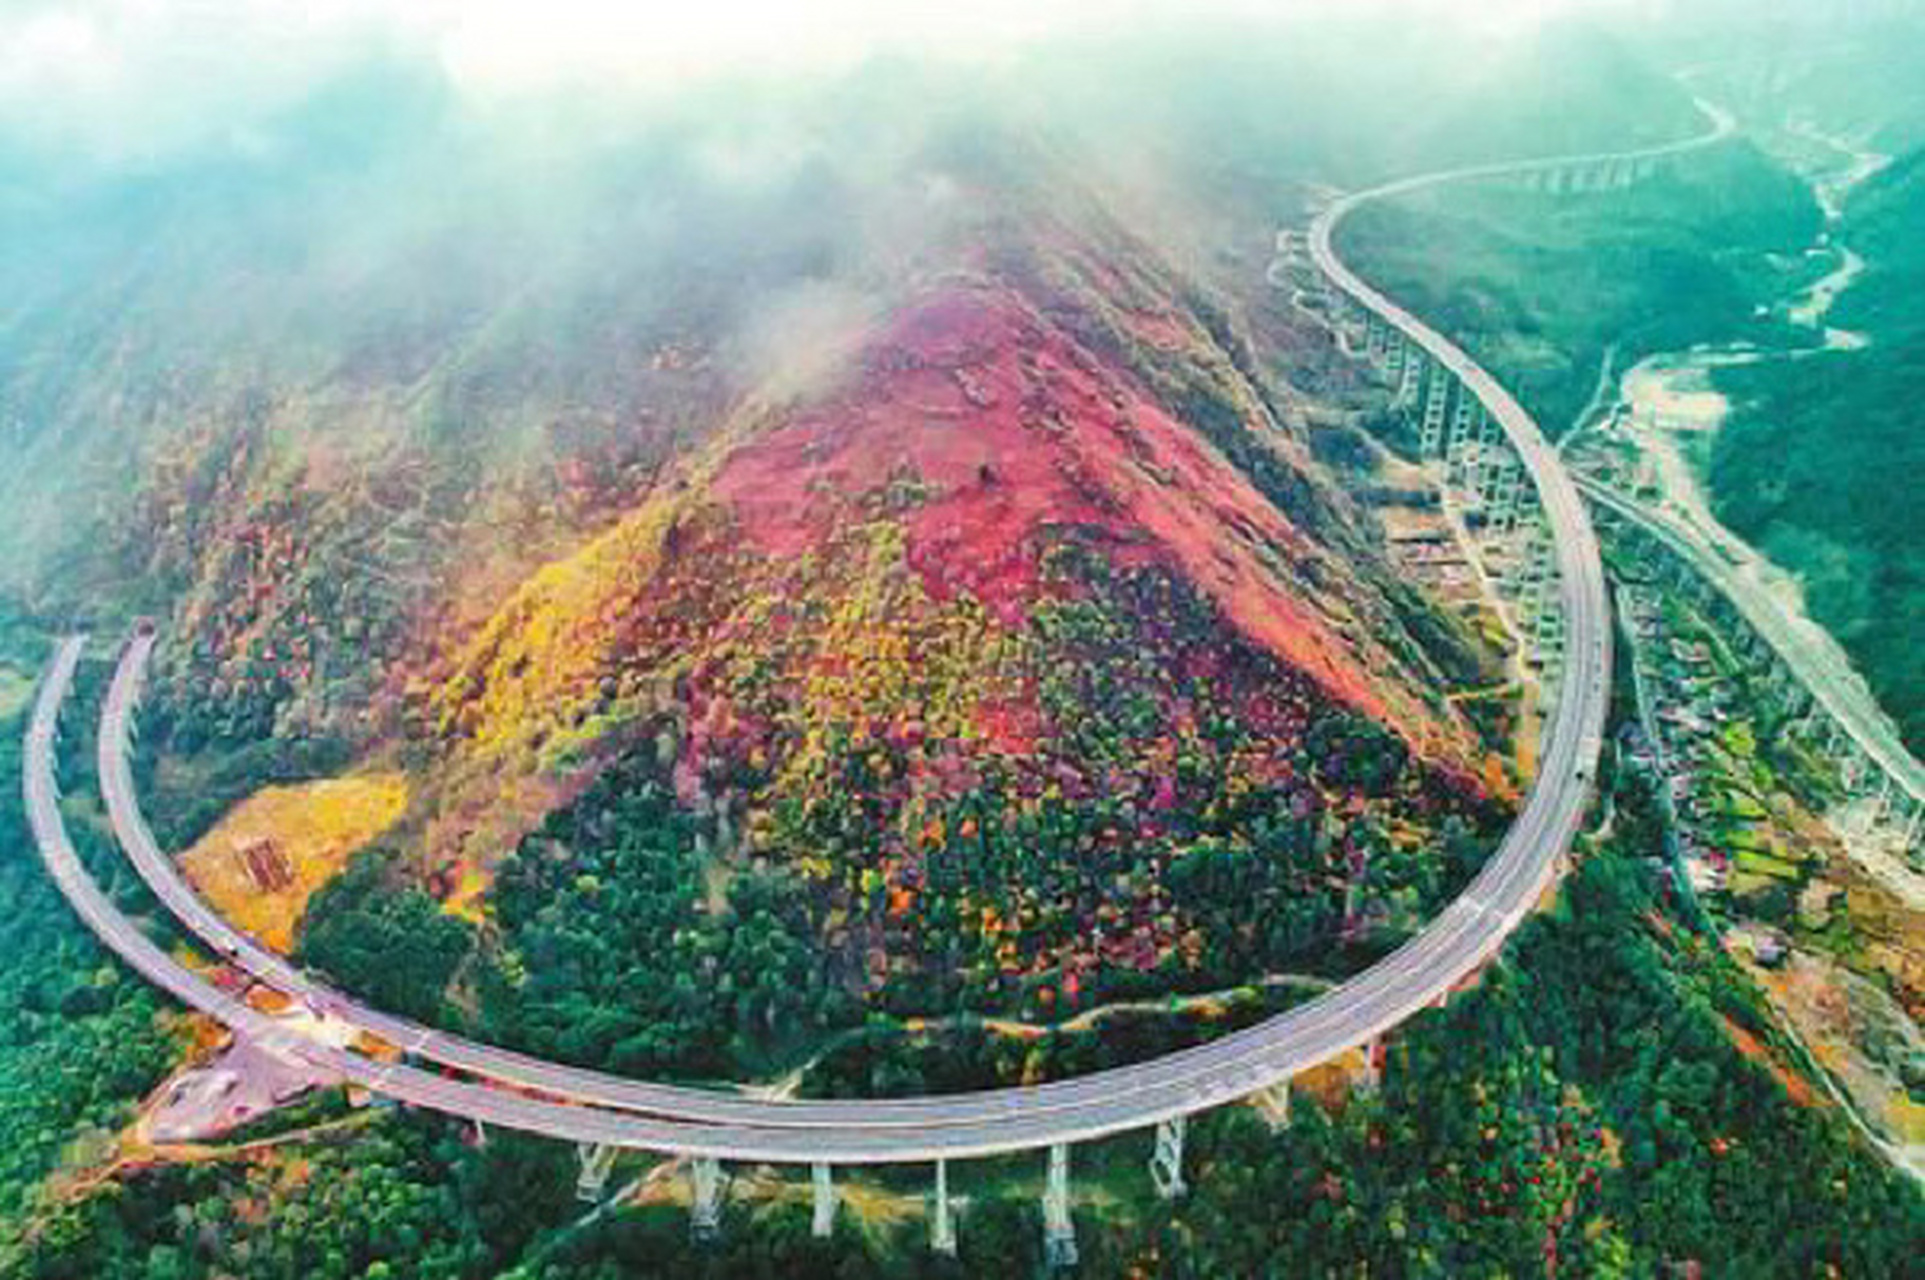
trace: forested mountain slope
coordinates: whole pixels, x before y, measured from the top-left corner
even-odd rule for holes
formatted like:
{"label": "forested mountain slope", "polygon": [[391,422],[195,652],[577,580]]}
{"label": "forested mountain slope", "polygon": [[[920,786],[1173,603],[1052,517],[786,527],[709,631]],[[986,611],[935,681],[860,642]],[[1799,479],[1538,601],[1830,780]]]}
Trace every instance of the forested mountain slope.
{"label": "forested mountain slope", "polygon": [[1925,748],[1925,673],[1910,638],[1925,621],[1925,557],[1916,510],[1904,497],[1905,479],[1925,464],[1925,438],[1919,431],[1920,404],[1925,404],[1925,251],[1917,232],[1925,222],[1925,150],[1901,158],[1856,193],[1839,233],[1869,264],[1862,282],[1841,298],[1834,323],[1862,330],[1871,338],[1869,347],[1757,370],[1733,369],[1719,377],[1738,405],[1713,453],[1711,478],[1720,516],[1800,576],[1812,613],[1845,644],[1915,751]]}

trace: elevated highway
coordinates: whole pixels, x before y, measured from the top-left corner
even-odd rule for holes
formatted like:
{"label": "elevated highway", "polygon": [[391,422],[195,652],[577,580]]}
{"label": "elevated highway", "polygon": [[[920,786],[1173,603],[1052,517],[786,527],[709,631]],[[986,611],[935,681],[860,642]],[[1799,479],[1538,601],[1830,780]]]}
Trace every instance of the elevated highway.
{"label": "elevated highway", "polygon": [[1463,895],[1403,947],[1348,983],[1251,1029],[1149,1062],[1048,1085],[890,1101],[775,1101],[625,1079],[542,1061],[477,1043],[367,1008],[327,988],[237,931],[199,900],[155,842],[141,814],[128,760],[134,705],[154,640],[141,636],[126,648],[103,708],[99,760],[102,787],[117,836],[142,877],[190,933],[261,980],[431,1063],[476,1078],[452,1079],[407,1063],[388,1064],[298,1037],[223,993],[160,951],[104,899],[73,855],[53,801],[52,720],[79,656],[78,640],[63,642],[43,687],[28,743],[27,792],[35,833],[50,871],[92,930],[150,980],[254,1039],[405,1102],[585,1144],[624,1146],[728,1160],[849,1164],[928,1161],[1065,1145],[1154,1125],[1167,1132],[1184,1117],[1289,1082],[1298,1072],[1375,1041],[1485,965],[1554,881],[1584,811],[1600,746],[1611,671],[1610,633],[1601,563],[1583,503],[1539,429],[1516,400],[1460,348],[1367,283],[1342,261],[1332,241],[1343,219],[1366,203],[1451,181],[1527,174],[1556,166],[1664,160],[1723,137],[1726,121],[1711,136],[1641,151],[1480,166],[1397,182],[1336,201],[1310,228],[1310,254],[1331,285],[1378,321],[1491,416],[1531,481],[1554,551],[1565,648],[1561,692],[1545,730],[1539,773],[1513,826]]}
{"label": "elevated highway", "polygon": [[[1925,766],[1910,752],[1864,682],[1835,649],[1822,643],[1792,621],[1764,586],[1739,571],[1702,536],[1599,481],[1579,476],[1575,482],[1582,494],[1598,508],[1638,529],[1687,565],[1732,605],[1745,625],[1766,644],[1775,659],[1872,768],[1903,796],[1903,806],[1913,818],[1925,811]],[[1919,834],[1916,822],[1908,823],[1907,844],[1915,844]]]}

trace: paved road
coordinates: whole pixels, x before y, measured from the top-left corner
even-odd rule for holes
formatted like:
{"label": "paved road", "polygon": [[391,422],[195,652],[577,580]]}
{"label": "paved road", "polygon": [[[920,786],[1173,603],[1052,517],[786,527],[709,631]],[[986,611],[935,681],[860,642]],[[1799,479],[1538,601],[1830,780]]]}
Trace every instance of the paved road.
{"label": "paved road", "polygon": [[[487,1077],[491,1085],[457,1081],[411,1066],[389,1066],[298,1038],[217,991],[161,953],[103,899],[73,857],[52,801],[51,739],[39,740],[42,712],[50,720],[77,659],[77,641],[64,644],[46,684],[29,742],[28,789],[37,838],[56,878],[94,931],[152,981],[250,1035],[410,1103],[561,1138],[746,1160],[878,1163],[982,1155],[1107,1136],[1228,1103],[1371,1041],[1437,1000],[1491,957],[1551,884],[1586,807],[1608,700],[1610,637],[1601,565],[1583,504],[1547,442],[1521,406],[1461,349],[1358,278],[1335,253],[1331,237],[1343,218],[1369,201],[1459,179],[1496,176],[1608,158],[1662,158],[1705,145],[1729,131],[1724,121],[1707,137],[1638,152],[1481,166],[1398,182],[1336,202],[1311,228],[1312,255],[1333,284],[1377,313],[1464,381],[1499,423],[1534,479],[1555,539],[1567,636],[1563,692],[1547,732],[1540,773],[1516,822],[1467,891],[1412,941],[1350,982],[1258,1026],[1154,1061],[1043,1086],[893,1101],[827,1102],[772,1101],[628,1080],[561,1066],[462,1039],[370,1010],[332,992],[232,929],[192,893],[141,819],[126,755],[130,716],[153,641],[143,636],[127,647],[105,705],[100,740],[102,786],[116,832],[139,870],[170,910],[209,945],[269,982],[409,1050],[417,1058]],[[509,1086],[537,1090],[549,1098],[527,1097]]]}
{"label": "paved road", "polygon": [[[101,892],[77,857],[58,807],[54,770],[54,727],[83,645],[77,636],[62,642],[43,682],[27,737],[24,792],[35,840],[52,877],[89,929],[148,981],[219,1020],[266,1051],[306,1061],[321,1071],[413,1105],[578,1143],[599,1143],[741,1160],[859,1164],[969,1157],[1088,1139],[1120,1132],[1236,1098],[1339,1050],[1329,1045],[1283,1052],[1280,1067],[1246,1053],[1204,1056],[1210,1079],[1154,1062],[1155,1078],[1130,1082],[1142,1086],[1119,1091],[1087,1087],[1103,1077],[994,1095],[918,1101],[933,1113],[914,1126],[867,1124],[861,1116],[880,1105],[886,1111],[906,1104],[830,1103],[846,1120],[840,1127],[702,1123],[681,1115],[669,1118],[530,1096],[502,1085],[453,1079],[412,1065],[383,1063],[304,1036],[223,991],[153,942]],[[1459,903],[1432,930],[1455,939],[1484,934],[1486,914]],[[1341,1023],[1341,1007],[1316,1020],[1328,1035],[1332,1014]],[[1401,982],[1386,972],[1375,985],[1394,988]],[[682,1091],[692,1106],[716,1098]],[[1001,1114],[971,1115],[986,1100]],[[755,1104],[779,1110],[794,1109],[784,1104]]]}
{"label": "paved road", "polygon": [[1925,768],[1904,745],[1890,720],[1857,673],[1791,621],[1764,587],[1736,570],[1701,536],[1598,481],[1581,477],[1574,482],[1587,498],[1639,527],[1681,558],[1733,603],[1749,627],[1759,634],[1805,689],[1884,774],[1916,801],[1925,802]]}

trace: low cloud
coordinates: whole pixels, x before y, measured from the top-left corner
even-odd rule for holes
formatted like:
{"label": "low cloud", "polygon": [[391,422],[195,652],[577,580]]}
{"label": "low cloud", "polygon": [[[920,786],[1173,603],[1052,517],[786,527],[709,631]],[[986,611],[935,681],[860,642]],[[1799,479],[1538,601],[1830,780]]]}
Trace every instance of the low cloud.
{"label": "low cloud", "polygon": [[1642,0],[1487,0],[1474,7],[1440,0],[1186,0],[978,0],[970,5],[933,6],[886,0],[701,0],[649,0],[619,5],[600,0],[24,0],[0,15],[0,137],[28,150],[82,155],[107,162],[138,161],[197,146],[245,144],[249,127],[361,63],[386,59],[428,68],[473,102],[496,102],[538,95],[614,94],[635,110],[701,80],[734,75],[781,76],[843,70],[877,55],[904,53],[953,60],[993,60],[1042,39],[1081,34],[1110,35],[1153,23],[1184,23],[1209,16],[1308,22],[1401,6],[1486,25],[1528,22],[1569,7],[1634,4]]}

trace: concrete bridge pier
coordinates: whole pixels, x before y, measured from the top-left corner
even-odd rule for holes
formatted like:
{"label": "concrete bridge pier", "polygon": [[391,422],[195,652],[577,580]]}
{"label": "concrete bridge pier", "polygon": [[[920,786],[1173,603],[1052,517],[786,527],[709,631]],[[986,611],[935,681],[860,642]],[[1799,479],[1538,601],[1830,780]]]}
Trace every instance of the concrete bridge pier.
{"label": "concrete bridge pier", "polygon": [[1472,437],[1474,415],[1482,411],[1482,407],[1466,389],[1461,389],[1454,409],[1443,423],[1443,453],[1447,463],[1445,479],[1446,488],[1455,487],[1461,491],[1466,443]]}
{"label": "concrete bridge pier", "polygon": [[1548,633],[1546,617],[1554,612],[1550,606],[1551,580],[1546,576],[1534,573],[1526,578],[1521,585],[1515,608],[1515,623],[1519,641],[1527,646],[1526,659],[1543,670],[1547,662],[1547,647],[1543,642]]}
{"label": "concrete bridge pier", "polygon": [[1382,324],[1381,354],[1379,361],[1380,370],[1394,381],[1402,372],[1402,335],[1386,321]]}
{"label": "concrete bridge pier", "polygon": [[1338,291],[1338,295],[1348,307],[1340,329],[1340,343],[1346,356],[1351,359],[1368,363],[1371,359],[1370,346],[1370,313],[1359,306],[1349,296]]}
{"label": "concrete bridge pier", "polygon": [[1925,833],[1925,804],[1907,796],[1902,806],[1905,811],[1903,820],[1902,845],[1909,857],[1916,861],[1920,848],[1921,833]]}
{"label": "concrete bridge pier", "polygon": [[690,1226],[691,1238],[698,1242],[712,1241],[720,1235],[724,1177],[718,1160],[714,1157],[698,1156],[690,1159],[690,1176],[692,1193]]}
{"label": "concrete bridge pier", "polygon": [[1363,1069],[1359,1079],[1359,1087],[1364,1093],[1375,1094],[1380,1089],[1382,1078],[1382,1040],[1373,1038],[1362,1045],[1363,1059]]}
{"label": "concrete bridge pier", "polygon": [[1272,1133],[1291,1127],[1291,1081],[1287,1079],[1259,1089],[1253,1098]]}
{"label": "concrete bridge pier", "polygon": [[[1427,392],[1420,430],[1420,452],[1425,459],[1437,456],[1444,433],[1450,393],[1450,381],[1441,369],[1433,368]],[[1463,397],[1460,392],[1459,411],[1462,410]]]}
{"label": "concrete bridge pier", "polygon": [[1468,503],[1474,499],[1475,493],[1474,475],[1475,465],[1474,457],[1475,443],[1471,432],[1457,430],[1457,424],[1453,422],[1446,448],[1447,460],[1445,482],[1446,488],[1457,495],[1460,501]]}
{"label": "concrete bridge pier", "polygon": [[579,1144],[576,1148],[578,1162],[577,1199],[585,1203],[599,1203],[604,1193],[619,1148],[609,1144]]}
{"label": "concrete bridge pier", "polygon": [[1925,803],[1914,797],[1907,791],[1901,788],[1896,792],[1892,810],[1893,822],[1900,827],[1906,844],[1910,845],[1920,830],[1925,827]]}
{"label": "concrete bridge pier", "polygon": [[837,1209],[837,1198],[833,1182],[831,1166],[825,1162],[817,1162],[811,1165],[812,1191],[812,1236],[825,1239],[832,1235]]}
{"label": "concrete bridge pier", "polygon": [[1078,1255],[1070,1206],[1069,1165],[1069,1149],[1067,1144],[1057,1143],[1049,1148],[1047,1180],[1042,1200],[1044,1227],[1044,1264],[1052,1270],[1076,1265]]}
{"label": "concrete bridge pier", "polygon": [[1543,522],[1534,520],[1529,526],[1517,560],[1511,571],[1504,576],[1506,592],[1517,605],[1520,619],[1535,617],[1536,597],[1549,571],[1548,536]]}
{"label": "concrete bridge pier", "polygon": [[1838,815],[1837,825],[1846,836],[1862,839],[1873,837],[1883,823],[1889,801],[1891,784],[1889,777],[1868,763],[1858,767],[1848,787],[1848,793]]}
{"label": "concrete bridge pier", "polygon": [[1790,669],[1774,652],[1770,659],[1765,678],[1779,710],[1790,721],[1795,721],[1803,716],[1816,699],[1799,683]]}
{"label": "concrete bridge pier", "polygon": [[1871,822],[1874,827],[1883,827],[1893,812],[1895,789],[1891,775],[1881,770],[1879,774],[1879,785],[1873,801]]}
{"label": "concrete bridge pier", "polygon": [[1521,463],[1513,456],[1507,456],[1503,476],[1498,483],[1492,521],[1492,530],[1501,536],[1507,536],[1514,531],[1519,521],[1522,496],[1524,470]]}
{"label": "concrete bridge pier", "polygon": [[1859,749],[1855,741],[1846,733],[1834,726],[1832,758],[1839,772],[1841,784],[1848,794],[1856,795],[1861,792],[1871,765]]}
{"label": "concrete bridge pier", "polygon": [[1402,333],[1391,327],[1387,334],[1383,368],[1392,388],[1392,408],[1400,408],[1407,404],[1408,372],[1410,352]]}
{"label": "concrete bridge pier", "polygon": [[1495,505],[1506,468],[1510,465],[1508,452],[1498,437],[1494,422],[1487,415],[1479,434],[1479,463],[1477,475],[1477,505],[1485,512],[1488,519]]}
{"label": "concrete bridge pier", "polygon": [[953,1257],[958,1250],[952,1209],[948,1193],[946,1160],[938,1159],[935,1163],[935,1175],[931,1209],[931,1229],[930,1248],[937,1253]]}
{"label": "concrete bridge pier", "polygon": [[1395,398],[1399,405],[1416,405],[1429,361],[1427,355],[1413,343],[1407,340],[1403,343],[1404,359]]}
{"label": "concrete bridge pier", "polygon": [[1498,430],[1495,420],[1479,403],[1470,421],[1463,423],[1461,429],[1470,441],[1465,481],[1466,502],[1481,509],[1486,504],[1489,479],[1494,473],[1497,459],[1496,444]]}
{"label": "concrete bridge pier", "polygon": [[1533,645],[1547,662],[1562,651],[1563,623],[1562,611],[1549,600],[1547,587],[1540,598],[1533,624]]}
{"label": "concrete bridge pier", "polygon": [[1841,729],[1835,720],[1827,716],[1820,721],[1817,742],[1820,750],[1835,766],[1839,764],[1839,747],[1844,736]]}
{"label": "concrete bridge pier", "polygon": [[1803,708],[1786,727],[1785,733],[1807,748],[1814,747],[1818,735],[1820,722],[1823,717],[1823,710],[1814,697],[1808,695],[1803,702]]}
{"label": "concrete bridge pier", "polygon": [[1149,1167],[1158,1195],[1165,1200],[1180,1198],[1188,1190],[1183,1176],[1183,1148],[1187,1122],[1183,1116],[1158,1123],[1155,1133],[1155,1148]]}
{"label": "concrete bridge pier", "polygon": [[1491,479],[1489,496],[1485,502],[1487,527],[1496,536],[1505,536],[1514,524],[1517,490],[1512,471],[1518,464],[1507,452],[1497,472]]}

